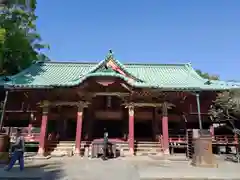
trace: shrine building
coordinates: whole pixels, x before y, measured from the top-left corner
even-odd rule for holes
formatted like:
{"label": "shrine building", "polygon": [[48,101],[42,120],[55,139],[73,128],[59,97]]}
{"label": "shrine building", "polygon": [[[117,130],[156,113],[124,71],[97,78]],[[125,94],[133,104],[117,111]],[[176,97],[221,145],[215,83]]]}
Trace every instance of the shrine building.
{"label": "shrine building", "polygon": [[[43,154],[48,151],[50,142],[61,142],[66,141],[73,142],[74,154],[78,154],[88,146],[92,142],[103,138],[103,133],[105,127],[108,132],[110,141],[123,145],[118,147],[125,147],[122,150],[131,155],[141,151],[141,148],[150,153],[153,151],[160,151],[168,154],[171,142],[179,142],[184,141],[187,129],[212,129],[212,123],[209,118],[208,111],[218,92],[230,89],[235,87],[220,83],[212,82],[199,76],[190,64],[145,64],[131,63],[123,64],[115,58],[111,50],[103,61],[98,63],[84,62],[37,62],[20,73],[8,78],[4,83],[4,87],[6,94],[5,98],[6,102],[3,125],[5,127],[16,126],[22,123],[29,129],[28,135],[34,139],[31,140],[39,142],[39,154]],[[33,137],[31,129],[38,126],[39,130],[39,134]]]}

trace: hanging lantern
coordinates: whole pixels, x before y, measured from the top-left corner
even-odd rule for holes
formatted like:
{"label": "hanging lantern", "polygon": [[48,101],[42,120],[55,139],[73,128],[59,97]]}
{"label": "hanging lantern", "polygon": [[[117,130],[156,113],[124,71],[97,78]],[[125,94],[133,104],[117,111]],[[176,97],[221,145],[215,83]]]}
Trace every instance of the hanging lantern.
{"label": "hanging lantern", "polygon": [[112,106],[111,101],[112,97],[111,96],[107,96],[107,107],[110,108],[111,108],[111,104]]}
{"label": "hanging lantern", "polygon": [[34,113],[31,112],[30,117],[31,121],[36,121],[36,116],[35,118]]}
{"label": "hanging lantern", "polygon": [[31,113],[30,116],[31,119],[35,118],[34,117],[33,113]]}

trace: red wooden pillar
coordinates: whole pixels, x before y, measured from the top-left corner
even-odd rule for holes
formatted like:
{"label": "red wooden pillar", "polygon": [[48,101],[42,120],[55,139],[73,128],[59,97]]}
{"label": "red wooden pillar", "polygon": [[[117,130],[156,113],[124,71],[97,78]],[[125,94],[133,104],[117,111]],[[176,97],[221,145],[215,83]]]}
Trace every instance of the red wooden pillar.
{"label": "red wooden pillar", "polygon": [[42,112],[42,117],[41,128],[40,132],[39,147],[38,154],[40,155],[44,155],[46,146],[46,135],[47,131],[48,115],[48,107],[43,107]]}
{"label": "red wooden pillar", "polygon": [[82,107],[78,107],[77,118],[76,134],[75,143],[75,153],[76,155],[80,155],[81,145],[82,128],[83,114],[83,109]]}
{"label": "red wooden pillar", "polygon": [[157,138],[159,134],[157,134],[157,130],[158,126],[156,116],[157,118],[157,108],[154,108],[153,111],[152,126],[152,132],[154,141],[158,139],[159,138]]}
{"label": "red wooden pillar", "polygon": [[163,150],[164,154],[169,154],[169,136],[168,121],[168,107],[167,103],[163,103],[162,112],[162,127],[163,143]]}
{"label": "red wooden pillar", "polygon": [[129,114],[129,140],[128,138],[129,142],[129,151],[131,155],[134,155],[134,108],[135,107],[131,106],[129,108],[128,106]]}

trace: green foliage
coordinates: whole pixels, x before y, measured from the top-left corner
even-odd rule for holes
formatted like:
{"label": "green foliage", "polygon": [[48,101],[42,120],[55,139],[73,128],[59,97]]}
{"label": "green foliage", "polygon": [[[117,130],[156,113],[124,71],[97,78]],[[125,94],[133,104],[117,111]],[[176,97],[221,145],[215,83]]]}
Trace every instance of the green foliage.
{"label": "green foliage", "polygon": [[3,29],[0,29],[0,45],[4,45],[3,44],[5,40],[5,37],[6,33],[5,29],[1,28]]}
{"label": "green foliage", "polygon": [[49,46],[42,44],[42,40],[40,36],[36,30],[36,23],[37,17],[35,14],[36,4],[36,0],[30,0],[31,4],[27,5],[26,4],[25,0],[22,0],[17,4],[8,4],[8,6],[3,8],[0,13],[0,75],[11,75],[17,73],[22,70],[28,67],[36,61],[41,60],[49,60],[42,52],[43,49],[49,48]]}
{"label": "green foliage", "polygon": [[219,80],[219,76],[215,75],[210,75],[207,73],[205,73],[200,70],[196,70],[196,71],[199,75],[205,79],[212,80]]}

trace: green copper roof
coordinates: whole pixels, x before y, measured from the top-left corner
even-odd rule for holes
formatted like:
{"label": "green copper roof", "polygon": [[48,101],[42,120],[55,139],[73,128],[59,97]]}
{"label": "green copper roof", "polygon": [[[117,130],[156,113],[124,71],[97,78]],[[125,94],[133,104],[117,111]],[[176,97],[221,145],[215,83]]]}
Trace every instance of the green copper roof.
{"label": "green copper roof", "polygon": [[240,88],[240,82],[225,81],[215,80],[211,80],[210,82],[214,85],[218,85],[230,87],[236,88]]}
{"label": "green copper roof", "polygon": [[[16,75],[11,77],[11,81],[5,83],[5,87],[26,88],[41,88],[64,87],[70,87],[80,85],[85,80],[91,77],[116,77],[122,79],[131,86],[138,87],[160,88],[164,90],[217,90],[228,89],[229,87],[225,85],[210,83],[208,84],[206,79],[201,78],[194,70],[190,64],[121,64],[119,61],[115,60],[111,53],[107,58],[99,63],[70,62],[37,62],[27,69]],[[107,64],[111,61],[112,64],[118,65],[119,70],[114,69]]]}

